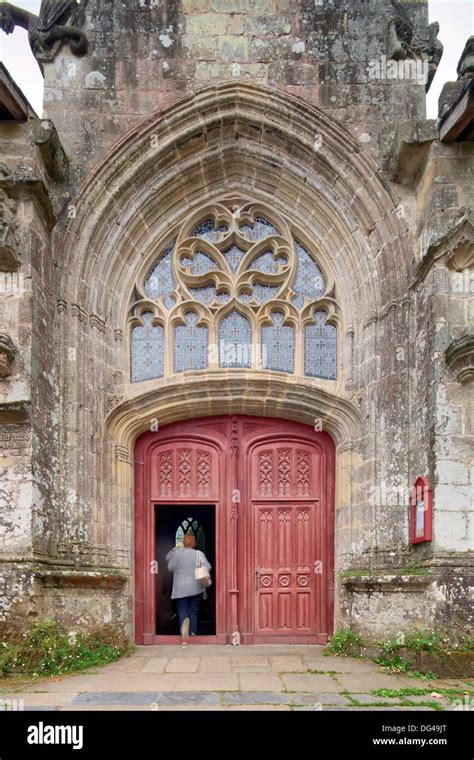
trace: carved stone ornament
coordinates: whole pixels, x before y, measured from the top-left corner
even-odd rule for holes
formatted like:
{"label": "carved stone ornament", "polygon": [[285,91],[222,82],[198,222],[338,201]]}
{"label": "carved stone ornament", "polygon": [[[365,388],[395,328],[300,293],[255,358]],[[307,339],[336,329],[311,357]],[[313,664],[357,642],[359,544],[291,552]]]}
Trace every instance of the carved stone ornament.
{"label": "carved stone ornament", "polygon": [[438,38],[439,24],[434,22],[426,26],[416,26],[402,3],[395,0],[391,0],[396,14],[389,20],[387,32],[387,57],[394,60],[417,59],[422,59],[428,62],[427,82],[425,87],[426,93],[430,87],[443,53],[443,46]]}
{"label": "carved stone ornament", "polygon": [[457,381],[464,384],[470,382],[474,379],[474,334],[465,335],[453,341],[447,349],[445,353],[446,364],[452,369],[456,376]]}
{"label": "carved stone ornament", "polygon": [[19,266],[20,262],[19,255],[19,241],[17,235],[16,210],[16,203],[8,197],[5,191],[0,189],[0,271],[5,272],[15,271]]}
{"label": "carved stone ornament", "polygon": [[430,242],[418,267],[418,273],[423,276],[435,262],[443,263],[451,272],[462,272],[474,266],[474,228],[473,223],[467,212],[463,209],[456,220],[450,224],[446,224],[444,229],[438,237]]}
{"label": "carved stone ornament", "polygon": [[474,34],[468,38],[468,39],[457,66],[458,79],[469,79],[474,77]]}
{"label": "carved stone ornament", "polygon": [[74,0],[42,0],[40,8],[39,17],[8,2],[0,4],[0,29],[9,34],[13,32],[16,26],[20,26],[28,31],[30,45],[36,60],[45,62],[53,60],[63,41],[67,40],[73,54],[79,56],[86,55],[88,48],[87,35],[80,29],[84,22],[84,2],[78,3]]}
{"label": "carved stone ornament", "polygon": [[11,368],[14,360],[17,354],[17,351],[10,337],[5,334],[0,334],[0,378],[7,378],[11,373]]}

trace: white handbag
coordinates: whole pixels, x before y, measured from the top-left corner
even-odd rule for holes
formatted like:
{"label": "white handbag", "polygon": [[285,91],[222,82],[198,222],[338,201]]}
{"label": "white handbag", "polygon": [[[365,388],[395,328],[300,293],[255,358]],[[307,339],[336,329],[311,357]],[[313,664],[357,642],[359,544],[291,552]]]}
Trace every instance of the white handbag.
{"label": "white handbag", "polygon": [[209,571],[207,569],[204,563],[204,558],[202,552],[196,549],[196,559],[195,574],[195,578],[204,588],[208,588],[212,583]]}

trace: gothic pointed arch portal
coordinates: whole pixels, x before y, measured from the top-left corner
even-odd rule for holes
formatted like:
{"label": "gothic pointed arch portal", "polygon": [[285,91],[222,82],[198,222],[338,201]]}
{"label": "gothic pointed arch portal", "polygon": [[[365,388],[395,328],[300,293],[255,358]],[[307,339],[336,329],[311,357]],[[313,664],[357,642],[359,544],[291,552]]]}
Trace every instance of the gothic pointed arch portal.
{"label": "gothic pointed arch portal", "polygon": [[162,552],[156,569],[157,545],[162,538],[159,534],[160,514],[176,512],[176,529],[181,528],[183,509],[189,514],[187,524],[195,512],[202,515],[209,511],[208,526],[215,517],[215,538],[211,531],[206,532],[206,551],[212,559],[215,607],[215,629],[196,639],[224,643],[325,643],[333,628],[334,552],[334,443],[327,433],[313,431],[310,426],[288,420],[234,415],[208,417],[173,423],[156,432],[146,432],[138,438],[135,449],[135,636],[137,644],[174,643],[179,630],[162,636],[157,622],[163,609],[170,609],[169,599],[162,596],[162,577],[167,571]]}

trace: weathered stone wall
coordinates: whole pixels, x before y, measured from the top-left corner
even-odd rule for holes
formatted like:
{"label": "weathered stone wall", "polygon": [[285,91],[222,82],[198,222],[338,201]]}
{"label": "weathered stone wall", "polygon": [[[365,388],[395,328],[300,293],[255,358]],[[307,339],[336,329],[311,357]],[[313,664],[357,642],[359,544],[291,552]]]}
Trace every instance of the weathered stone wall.
{"label": "weathered stone wall", "polygon": [[[90,53],[83,59],[75,58],[64,48],[53,64],[45,64],[45,110],[56,124],[67,153],[75,156],[73,171],[79,179],[120,138],[146,115],[163,110],[178,98],[191,94],[200,88],[225,81],[253,83],[299,96],[309,103],[320,107],[344,125],[355,139],[377,154],[380,136],[401,120],[424,117],[424,83],[370,78],[370,63],[387,57],[387,24],[396,13],[390,0],[334,0],[322,3],[306,0],[166,0],[158,2],[99,0],[88,4],[85,30],[90,41]],[[422,26],[427,20],[427,2],[404,3]]]}
{"label": "weathered stone wall", "polygon": [[53,274],[51,234],[54,218],[49,193],[50,185],[46,168],[35,142],[35,131],[39,121],[32,115],[25,123],[0,122],[0,150],[2,158],[0,177],[0,191],[4,200],[2,218],[5,219],[5,204],[9,204],[14,246],[19,259],[19,267],[9,271],[4,267],[0,274],[0,296],[1,332],[9,336],[17,352],[8,375],[0,379],[0,437],[1,441],[0,466],[0,511],[1,533],[0,552],[3,586],[0,625],[33,611],[29,598],[33,589],[33,570],[35,559],[46,560],[55,552],[55,542],[58,520],[55,512],[54,483],[58,476],[58,457],[55,433],[57,417],[57,385],[55,372]]}
{"label": "weathered stone wall", "polygon": [[[89,2],[85,27],[90,46],[86,57],[76,59],[65,45],[52,63],[45,63],[45,110],[55,124],[71,164],[61,182],[51,182],[41,160],[35,169],[47,193],[26,196],[18,212],[23,249],[21,274],[28,280],[24,292],[2,299],[10,333],[21,349],[17,362],[18,382],[7,394],[24,394],[27,408],[15,437],[32,436],[20,455],[8,454],[7,496],[13,505],[16,535],[6,559],[35,558],[35,575],[18,564],[7,569],[7,603],[19,599],[24,613],[60,617],[71,629],[111,620],[133,632],[133,450],[135,438],[158,416],[160,424],[207,414],[260,413],[309,423],[320,415],[337,446],[336,501],[336,627],[349,621],[372,637],[420,626],[467,624],[469,561],[473,524],[468,509],[471,420],[467,389],[445,363],[444,351],[468,330],[473,288],[453,289],[453,277],[470,271],[450,259],[463,248],[472,201],[468,168],[473,152],[467,143],[440,144],[434,123],[424,121],[423,83],[370,77],[370,64],[388,55],[387,28],[394,11],[390,0],[316,2],[277,0],[197,0],[193,2]],[[338,345],[342,361],[337,382],[272,377],[271,389],[260,372],[217,371],[139,384],[129,383],[129,304],[137,274],[152,263],[164,239],[190,213],[206,202],[244,195],[249,199],[269,203],[308,236],[333,281],[340,315]],[[409,486],[424,473],[435,488],[434,542],[411,548],[408,538]],[[406,566],[423,563],[428,582],[410,583]],[[426,3],[415,2],[411,9],[419,24],[426,25]],[[350,580],[349,569],[367,570],[373,576],[366,583]],[[19,144],[26,147],[25,129],[17,126]],[[402,575],[406,581],[387,582],[387,573]],[[58,221],[50,243],[53,209]]]}

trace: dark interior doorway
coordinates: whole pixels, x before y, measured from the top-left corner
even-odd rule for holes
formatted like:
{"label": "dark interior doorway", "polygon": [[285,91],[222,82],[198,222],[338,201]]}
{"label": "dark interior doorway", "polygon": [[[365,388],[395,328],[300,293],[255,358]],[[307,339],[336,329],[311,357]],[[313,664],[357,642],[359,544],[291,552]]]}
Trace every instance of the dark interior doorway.
{"label": "dark interior doorway", "polygon": [[167,553],[176,545],[181,544],[184,533],[191,532],[196,536],[197,548],[204,552],[212,567],[213,584],[206,590],[207,598],[202,600],[199,611],[197,635],[216,635],[215,598],[215,505],[156,505],[156,557],[158,564],[158,571],[156,587],[156,635],[180,635],[176,604],[171,598],[173,575],[168,569],[165,559]]}

